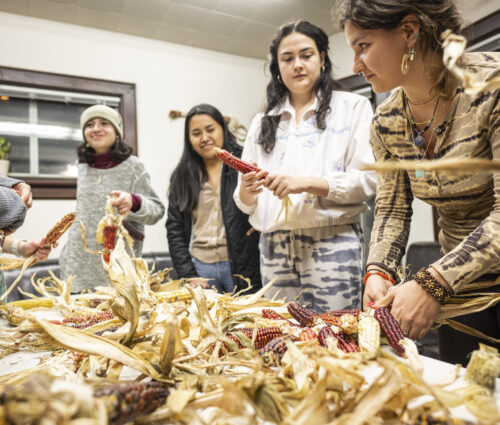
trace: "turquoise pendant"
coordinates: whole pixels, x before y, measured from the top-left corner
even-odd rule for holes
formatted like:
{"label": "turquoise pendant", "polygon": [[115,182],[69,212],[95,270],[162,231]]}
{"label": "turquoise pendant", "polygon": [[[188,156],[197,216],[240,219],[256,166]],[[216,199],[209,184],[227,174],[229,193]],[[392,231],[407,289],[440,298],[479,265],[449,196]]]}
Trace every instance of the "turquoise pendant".
{"label": "turquoise pendant", "polygon": [[425,175],[425,173],[423,169],[417,169],[415,172],[416,178],[423,178]]}
{"label": "turquoise pendant", "polygon": [[423,145],[425,141],[424,137],[420,134],[418,134],[416,138],[414,140],[415,145],[419,147],[423,146]]}

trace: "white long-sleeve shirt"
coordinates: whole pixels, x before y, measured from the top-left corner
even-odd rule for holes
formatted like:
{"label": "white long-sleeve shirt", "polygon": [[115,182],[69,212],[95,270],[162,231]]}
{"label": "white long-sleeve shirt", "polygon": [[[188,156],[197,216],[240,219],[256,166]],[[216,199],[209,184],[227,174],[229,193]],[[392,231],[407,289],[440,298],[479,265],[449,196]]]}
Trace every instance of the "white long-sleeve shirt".
{"label": "white long-sleeve shirt", "polygon": [[250,215],[250,223],[258,231],[265,232],[337,225],[357,222],[360,214],[367,209],[365,201],[374,195],[376,187],[376,176],[374,172],[359,171],[361,163],[372,163],[374,159],[369,143],[370,125],[373,113],[369,101],[363,96],[341,91],[333,91],[330,105],[331,109],[326,118],[326,127],[323,131],[316,127],[315,111],[318,103],[318,99],[308,108],[297,125],[295,118],[295,111],[287,98],[282,106],[271,111],[268,115],[282,115],[277,131],[275,147],[267,154],[261,145],[257,143],[260,132],[262,113],[258,114],[252,121],[244,146],[242,159],[247,162],[256,162],[260,168],[269,172],[301,177],[321,177],[327,179],[329,190],[327,198],[305,193],[288,195],[292,202],[291,212],[286,223],[284,213],[276,220],[281,207],[281,201],[266,189],[258,195],[257,203],[251,206],[244,204],[239,197],[241,175],[234,194],[234,199],[238,207],[244,212]]}

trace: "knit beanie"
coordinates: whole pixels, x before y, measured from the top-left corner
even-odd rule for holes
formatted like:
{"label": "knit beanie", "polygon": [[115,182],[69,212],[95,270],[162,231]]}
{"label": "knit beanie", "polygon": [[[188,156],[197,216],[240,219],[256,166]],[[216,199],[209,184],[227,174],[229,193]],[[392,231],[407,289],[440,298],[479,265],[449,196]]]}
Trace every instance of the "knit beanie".
{"label": "knit beanie", "polygon": [[97,104],[99,105],[94,105],[88,108],[81,114],[80,121],[81,128],[83,133],[86,123],[92,119],[97,118],[105,119],[109,121],[114,127],[118,135],[123,139],[123,127],[122,118],[120,114],[115,110],[105,105]]}
{"label": "knit beanie", "polygon": [[26,214],[26,207],[20,196],[12,189],[4,187],[0,187],[0,230],[8,229],[13,230],[18,228],[23,224]]}

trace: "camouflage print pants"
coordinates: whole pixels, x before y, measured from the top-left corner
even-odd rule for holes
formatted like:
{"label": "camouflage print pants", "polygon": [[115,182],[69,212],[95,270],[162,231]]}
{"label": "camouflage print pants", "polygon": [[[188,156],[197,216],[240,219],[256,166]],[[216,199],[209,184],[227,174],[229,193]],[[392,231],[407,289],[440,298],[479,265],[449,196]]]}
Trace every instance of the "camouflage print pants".
{"label": "camouflage print pants", "polygon": [[300,295],[296,301],[318,312],[348,308],[360,308],[361,302],[362,263],[363,253],[363,236],[359,223],[317,228],[298,229],[293,231],[283,230],[260,234],[260,255],[263,284],[275,278],[279,279],[265,295],[270,298],[278,292],[278,298],[286,297],[288,302]]}

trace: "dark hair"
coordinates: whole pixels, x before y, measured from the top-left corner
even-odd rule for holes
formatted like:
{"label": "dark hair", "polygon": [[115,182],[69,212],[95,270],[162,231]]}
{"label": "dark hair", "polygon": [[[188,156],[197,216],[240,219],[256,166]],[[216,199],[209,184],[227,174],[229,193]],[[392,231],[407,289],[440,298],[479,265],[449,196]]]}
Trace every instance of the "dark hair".
{"label": "dark hair", "polygon": [[[430,50],[442,55],[442,49],[441,34],[449,28],[455,34],[462,34],[462,19],[454,0],[344,0],[339,3],[337,14],[339,18],[340,27],[344,29],[346,22],[350,21],[360,29],[377,29],[392,30],[398,27],[405,16],[414,15],[418,20],[420,30],[418,44],[424,57]],[[446,89],[448,73],[444,67],[438,78],[438,86],[442,93],[446,95]]]}
{"label": "dark hair", "polygon": [[[121,162],[125,160],[132,155],[133,149],[123,141],[117,133],[117,137],[114,144],[110,149],[111,159],[116,162]],[[95,161],[95,150],[91,147],[85,141],[77,146],[78,163],[85,163],[89,165],[93,165]]]}
{"label": "dark hair", "polygon": [[284,101],[289,91],[285,85],[281,83],[278,78],[280,74],[277,55],[278,48],[283,38],[295,32],[298,32],[314,40],[320,55],[323,51],[325,55],[324,67],[315,85],[315,90],[318,96],[319,105],[316,111],[316,120],[318,128],[322,130],[326,128],[325,118],[330,109],[330,103],[333,89],[341,87],[331,78],[332,67],[332,63],[328,55],[329,41],[327,34],[320,28],[304,20],[290,23],[281,27],[270,46],[270,60],[269,67],[271,75],[271,79],[267,86],[267,103],[264,116],[261,121],[261,130],[258,143],[263,145],[265,152],[271,152],[275,144],[277,128],[280,120],[280,116],[269,116],[268,113],[277,106],[281,105]]}
{"label": "dark hair", "polygon": [[185,119],[184,136],[184,147],[181,159],[171,175],[170,184],[168,194],[170,202],[174,202],[178,209],[182,212],[190,213],[196,208],[200,192],[203,184],[208,180],[208,176],[203,159],[199,155],[194,149],[190,141],[189,132],[189,128],[190,120],[196,115],[206,114],[212,118],[222,127],[223,133],[223,148],[228,151],[231,152],[238,148],[235,137],[230,131],[226,121],[220,111],[212,105],[206,104],[200,104],[192,108],[187,114]]}

